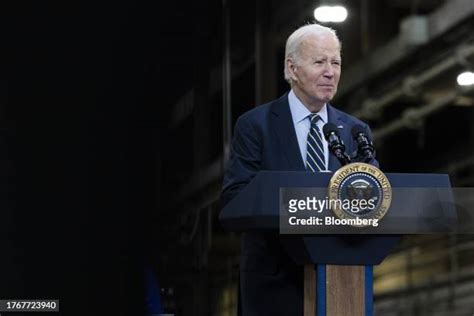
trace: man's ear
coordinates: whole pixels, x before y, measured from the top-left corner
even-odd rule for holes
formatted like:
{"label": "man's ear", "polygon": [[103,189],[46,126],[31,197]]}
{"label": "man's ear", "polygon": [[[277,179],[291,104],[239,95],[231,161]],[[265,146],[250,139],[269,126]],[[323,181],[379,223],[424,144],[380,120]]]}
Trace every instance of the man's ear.
{"label": "man's ear", "polygon": [[296,65],[291,57],[289,57],[286,59],[286,63],[289,75],[292,81],[297,81],[297,78],[296,73],[297,69]]}

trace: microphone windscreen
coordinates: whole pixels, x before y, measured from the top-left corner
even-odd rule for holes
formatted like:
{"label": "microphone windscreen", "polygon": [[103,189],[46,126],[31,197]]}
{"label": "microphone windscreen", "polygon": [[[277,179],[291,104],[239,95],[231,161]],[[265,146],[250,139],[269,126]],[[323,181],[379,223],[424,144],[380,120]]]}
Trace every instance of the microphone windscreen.
{"label": "microphone windscreen", "polygon": [[358,137],[359,134],[365,134],[365,130],[363,126],[359,124],[355,125],[354,125],[351,130],[351,133],[353,137],[354,138]]}
{"label": "microphone windscreen", "polygon": [[328,123],[323,126],[323,133],[326,139],[327,139],[332,132],[334,132],[339,138],[339,133],[337,128],[335,124],[331,123]]}

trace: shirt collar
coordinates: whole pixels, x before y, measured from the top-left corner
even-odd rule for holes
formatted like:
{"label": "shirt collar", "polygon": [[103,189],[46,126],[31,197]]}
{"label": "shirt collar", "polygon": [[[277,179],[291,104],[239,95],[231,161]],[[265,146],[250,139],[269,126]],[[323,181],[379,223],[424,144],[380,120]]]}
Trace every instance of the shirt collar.
{"label": "shirt collar", "polygon": [[[291,116],[292,114],[293,123],[296,124],[302,121],[308,117],[311,113],[298,98],[292,89],[288,95],[288,99],[290,108]],[[328,121],[327,104],[324,105],[317,114],[319,115],[323,123],[327,123]]]}

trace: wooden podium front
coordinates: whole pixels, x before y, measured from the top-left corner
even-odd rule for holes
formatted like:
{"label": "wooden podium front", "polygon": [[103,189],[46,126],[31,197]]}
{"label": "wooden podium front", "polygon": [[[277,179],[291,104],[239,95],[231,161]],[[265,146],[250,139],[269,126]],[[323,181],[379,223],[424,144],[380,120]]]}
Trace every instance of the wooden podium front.
{"label": "wooden podium front", "polygon": [[304,316],[339,315],[364,316],[373,314],[372,293],[372,266],[344,265],[320,265],[306,264],[304,268]]}

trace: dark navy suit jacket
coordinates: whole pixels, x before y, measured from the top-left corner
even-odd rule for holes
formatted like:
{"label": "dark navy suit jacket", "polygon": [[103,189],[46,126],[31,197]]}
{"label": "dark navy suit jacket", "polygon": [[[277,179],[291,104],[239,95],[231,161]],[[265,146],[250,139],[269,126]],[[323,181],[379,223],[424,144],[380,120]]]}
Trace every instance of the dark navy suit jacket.
{"label": "dark navy suit jacket", "polygon": [[[243,114],[237,121],[234,131],[230,159],[226,168],[221,199],[224,205],[239,193],[252,179],[259,170],[267,170],[306,171],[298,144],[288,101],[288,92],[280,98],[268,103],[257,107]],[[243,316],[264,315],[303,315],[303,268],[295,264],[285,251],[281,236],[276,232],[247,232],[242,235],[240,271],[240,308]],[[367,134],[371,136],[369,127],[361,121],[328,105],[328,121],[338,126],[339,133],[346,146],[346,152],[351,154],[357,150],[356,144],[351,136],[351,129],[354,125],[359,124],[365,127]],[[342,166],[335,157],[330,153],[329,164],[329,169],[335,171]]]}

